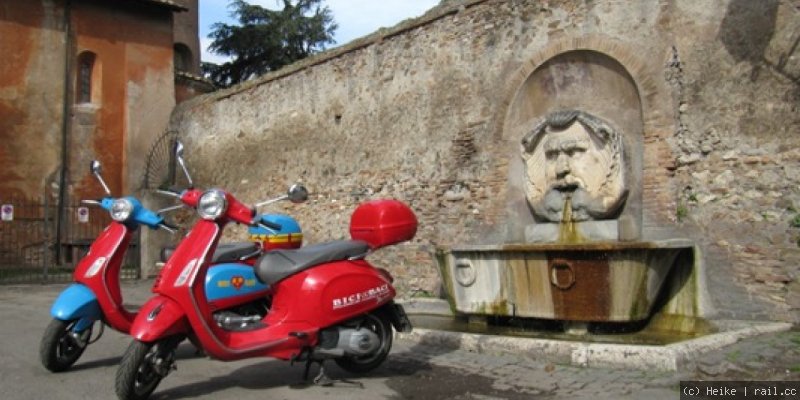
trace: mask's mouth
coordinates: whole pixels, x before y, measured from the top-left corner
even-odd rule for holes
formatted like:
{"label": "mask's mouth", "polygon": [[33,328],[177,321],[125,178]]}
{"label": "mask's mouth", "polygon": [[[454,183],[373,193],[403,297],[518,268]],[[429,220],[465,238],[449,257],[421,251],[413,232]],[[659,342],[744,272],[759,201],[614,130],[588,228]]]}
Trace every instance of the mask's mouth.
{"label": "mask's mouth", "polygon": [[564,192],[574,192],[579,186],[580,185],[576,182],[558,181],[553,184],[553,188],[559,191]]}

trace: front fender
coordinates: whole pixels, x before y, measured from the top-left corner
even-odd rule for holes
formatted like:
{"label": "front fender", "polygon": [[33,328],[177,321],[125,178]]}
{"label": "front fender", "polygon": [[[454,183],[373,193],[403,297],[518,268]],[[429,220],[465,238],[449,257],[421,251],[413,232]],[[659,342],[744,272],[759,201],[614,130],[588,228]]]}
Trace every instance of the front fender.
{"label": "front fender", "polygon": [[157,295],[145,303],[140,309],[131,327],[130,333],[133,338],[143,342],[152,342],[158,339],[178,334],[188,334],[190,330],[189,323],[183,310],[175,301],[163,296]]}
{"label": "front fender", "polygon": [[52,317],[60,320],[67,321],[78,319],[80,320],[74,328],[75,331],[79,332],[90,326],[93,322],[102,318],[102,311],[100,307],[96,295],[86,286],[80,283],[76,283],[71,285],[61,292],[53,304],[50,311]]}

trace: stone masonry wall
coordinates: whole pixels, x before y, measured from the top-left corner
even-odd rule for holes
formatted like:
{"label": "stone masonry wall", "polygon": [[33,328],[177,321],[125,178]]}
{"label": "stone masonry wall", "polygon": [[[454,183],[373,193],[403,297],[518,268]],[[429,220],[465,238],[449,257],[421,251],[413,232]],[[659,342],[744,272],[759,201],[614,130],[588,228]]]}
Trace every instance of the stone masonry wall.
{"label": "stone masonry wall", "polygon": [[[312,191],[311,201],[302,205],[279,205],[268,210],[288,212],[300,221],[308,243],[346,237],[350,212],[364,199],[391,197],[408,202],[416,212],[421,226],[414,241],[378,251],[370,259],[393,272],[403,295],[436,294],[439,284],[433,253],[436,245],[499,243],[508,238],[509,175],[514,171],[520,141],[506,124],[509,105],[525,77],[553,55],[572,50],[594,50],[617,60],[628,70],[640,91],[644,124],[643,203],[646,226],[670,229],[695,239],[704,249],[712,298],[723,317],[766,318],[798,321],[800,241],[800,160],[797,105],[800,98],[800,10],[797,2],[732,0],[596,1],[568,0],[538,1],[447,1],[416,20],[410,20],[231,89],[196,98],[180,105],[171,122],[187,144],[188,163],[200,185],[225,187],[250,204],[283,191],[292,181],[303,181]],[[228,236],[243,236],[244,229],[232,229]]]}

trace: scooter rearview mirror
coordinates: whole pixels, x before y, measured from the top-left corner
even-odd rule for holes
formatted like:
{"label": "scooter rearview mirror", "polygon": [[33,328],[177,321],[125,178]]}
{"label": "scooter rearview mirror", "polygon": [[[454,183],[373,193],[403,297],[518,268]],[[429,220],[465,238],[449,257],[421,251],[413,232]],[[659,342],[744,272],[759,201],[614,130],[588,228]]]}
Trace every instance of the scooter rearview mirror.
{"label": "scooter rearview mirror", "polygon": [[289,189],[287,193],[287,198],[293,203],[300,203],[305,202],[308,198],[308,191],[305,186],[299,183],[294,183]]}
{"label": "scooter rearview mirror", "polygon": [[104,181],[101,175],[102,169],[101,163],[97,160],[93,160],[90,165],[90,170],[92,174],[96,177],[102,186],[107,195],[111,195],[110,189]]}
{"label": "scooter rearview mirror", "polygon": [[92,174],[101,174],[102,172],[102,168],[101,163],[97,160],[92,160],[90,166],[90,170]]}
{"label": "scooter rearview mirror", "polygon": [[193,186],[193,182],[191,177],[186,166],[185,162],[183,158],[184,150],[184,146],[180,141],[176,141],[175,144],[174,152],[176,159],[184,173],[188,181],[188,185],[191,189]]}
{"label": "scooter rearview mirror", "polygon": [[255,204],[256,209],[262,206],[289,199],[293,203],[301,203],[307,200],[308,196],[308,192],[304,185],[298,183],[291,185],[287,192],[287,193],[278,197],[271,199]]}

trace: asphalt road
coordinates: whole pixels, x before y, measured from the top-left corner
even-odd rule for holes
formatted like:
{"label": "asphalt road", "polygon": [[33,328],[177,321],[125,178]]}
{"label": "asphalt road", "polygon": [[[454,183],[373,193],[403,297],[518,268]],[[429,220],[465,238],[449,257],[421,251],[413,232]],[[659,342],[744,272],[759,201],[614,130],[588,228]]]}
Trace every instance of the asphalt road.
{"label": "asphalt road", "polygon": [[[353,376],[339,369],[332,363],[326,367],[332,377],[353,380],[364,386],[337,382],[331,387],[312,386],[302,380],[305,365],[267,359],[253,359],[234,362],[222,362],[196,355],[193,347],[186,342],[179,347],[177,370],[164,379],[151,398],[156,399],[324,399],[338,398],[352,400],[366,399],[443,398],[456,398],[471,385],[476,385],[475,394],[484,393],[487,398],[527,398],[511,391],[493,389],[488,378],[479,379],[471,374],[454,371],[429,363],[430,357],[443,353],[429,347],[417,352],[414,343],[396,341],[388,361],[368,376]],[[131,338],[107,328],[102,338],[87,349],[80,360],[68,372],[52,373],[42,367],[38,355],[39,342],[46,326],[51,318],[49,314],[50,305],[65,285],[0,286],[0,335],[3,339],[0,348],[0,399],[115,399],[114,378],[122,354],[130,342]],[[142,303],[148,296],[149,283],[125,284],[123,290],[127,303]]]}

